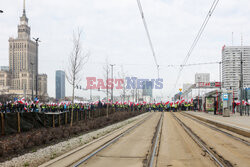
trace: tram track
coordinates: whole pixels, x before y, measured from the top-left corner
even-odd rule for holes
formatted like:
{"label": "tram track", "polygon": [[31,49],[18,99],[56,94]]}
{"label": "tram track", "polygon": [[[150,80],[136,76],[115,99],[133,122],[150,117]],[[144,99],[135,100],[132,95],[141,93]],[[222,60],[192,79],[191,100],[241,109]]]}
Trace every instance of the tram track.
{"label": "tram track", "polygon": [[223,167],[231,167],[233,166],[229,161],[225,159],[220,155],[209,147],[198,135],[194,133],[190,127],[189,127],[173,113],[170,114],[173,116],[173,117],[181,126],[194,141],[201,147],[203,151],[207,153],[210,157],[218,166]]}
{"label": "tram track", "polygon": [[159,150],[160,144],[160,140],[162,128],[163,120],[164,116],[164,112],[163,114],[162,112],[161,117],[157,125],[156,130],[154,136],[152,140],[152,145],[150,153],[147,160],[146,167],[154,167],[156,163],[158,155],[157,154],[157,150]]}
{"label": "tram track", "polygon": [[[77,161],[74,161],[68,164],[63,166],[79,166],[83,163],[85,162],[97,153],[116,141],[123,136],[131,131],[145,122],[154,114],[151,113],[146,116],[146,117],[139,121],[135,124],[125,130],[120,133],[119,132],[120,130],[124,128],[120,128],[97,139],[81,147],[63,155],[60,157],[59,157],[51,162],[41,165],[41,167],[48,167],[61,166],[60,160],[61,161],[67,158],[70,159],[72,159],[69,157],[72,157],[77,154],[81,154],[79,153],[88,147],[97,143],[115,134],[115,137],[111,137],[113,138],[107,140],[106,142],[101,144],[99,147],[95,148],[88,153],[85,157],[80,159],[82,160],[77,159]],[[118,134],[118,135],[116,134],[117,132]]]}
{"label": "tram track", "polygon": [[[156,129],[153,136],[151,148],[152,149],[148,150],[148,156],[144,159],[143,164],[144,167],[153,167],[155,160],[157,149],[158,143],[159,145],[159,140],[161,131],[163,116],[164,114],[162,113],[160,118],[155,129]],[[91,153],[87,156],[84,157],[79,161],[75,164],[72,166],[77,167],[81,166],[98,153],[105,149],[111,145],[115,143],[122,137],[134,130],[142,124],[144,122],[140,123],[135,126],[134,126],[127,130],[125,132],[114,138],[104,145],[99,147],[99,148]],[[121,158],[127,158],[125,157],[118,157]],[[102,156],[100,157],[104,157],[106,156]]]}
{"label": "tram track", "polygon": [[[133,124],[119,131],[117,130],[100,138],[95,141],[73,151],[59,157],[46,165],[42,165],[43,167],[72,166],[76,167],[83,166],[88,166],[97,160],[103,159],[109,160],[114,159],[119,163],[119,159],[123,161],[127,159],[136,159],[137,163],[140,162],[145,167],[152,167],[156,161],[160,138],[161,130],[163,119],[164,114],[156,113],[152,113],[139,120]],[[149,134],[145,136],[147,138],[144,142],[148,143],[147,146],[142,144],[142,149],[139,145],[135,146],[138,147],[140,154],[128,154],[126,153],[118,154],[111,155],[104,153],[111,150],[115,152],[123,149],[119,147],[114,149],[114,146],[119,146],[126,147],[123,141],[128,141],[132,142],[134,140],[141,140],[136,137],[143,138],[138,134],[141,134],[150,126]],[[149,145],[149,140],[151,141]],[[102,163],[102,160],[99,162]]]}
{"label": "tram track", "polygon": [[241,138],[230,133],[220,129],[216,127],[202,121],[195,118],[190,115],[182,113],[179,113],[182,115],[190,119],[191,119],[196,122],[204,126],[216,131],[221,133],[240,142],[246,144],[248,146],[250,146],[250,142]]}

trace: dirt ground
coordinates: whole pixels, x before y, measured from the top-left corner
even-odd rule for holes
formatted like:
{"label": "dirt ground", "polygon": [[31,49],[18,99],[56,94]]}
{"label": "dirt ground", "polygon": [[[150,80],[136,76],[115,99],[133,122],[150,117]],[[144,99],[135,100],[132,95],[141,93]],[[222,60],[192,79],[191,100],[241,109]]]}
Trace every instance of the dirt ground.
{"label": "dirt ground", "polygon": [[60,142],[79,135],[85,134],[91,131],[113,124],[135,116],[142,113],[122,112],[118,112],[110,115],[108,119],[106,116],[95,118],[85,121],[80,121],[76,123],[71,127],[69,125],[65,125],[58,127],[52,128],[46,128],[34,129],[30,131],[11,135],[5,136],[0,136],[0,162],[3,162],[12,158],[25,154],[29,152],[33,152],[33,150],[37,150]]}

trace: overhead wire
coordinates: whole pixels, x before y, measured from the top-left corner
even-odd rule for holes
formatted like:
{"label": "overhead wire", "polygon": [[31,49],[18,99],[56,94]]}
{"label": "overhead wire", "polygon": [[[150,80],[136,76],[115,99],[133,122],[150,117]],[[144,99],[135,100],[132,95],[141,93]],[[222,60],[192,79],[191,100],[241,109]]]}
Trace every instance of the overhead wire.
{"label": "overhead wire", "polygon": [[[169,67],[167,68],[176,67],[182,67],[193,66],[202,65],[217,64],[222,63],[218,61],[214,62],[210,62],[196,63],[183,65],[181,64],[161,64],[158,66],[165,67]],[[124,63],[120,64],[115,64],[118,65],[133,66],[148,66],[151,64],[147,64],[131,63]],[[93,63],[88,63],[91,64],[106,64],[103,62],[91,62]]]}
{"label": "overhead wire", "polygon": [[214,0],[211,7],[210,8],[208,13],[205,18],[205,19],[202,24],[190,48],[182,64],[182,66],[180,66],[180,69],[178,73],[176,81],[174,87],[173,91],[175,91],[177,85],[181,75],[181,73],[183,69],[183,68],[187,62],[199,40],[206,26],[214,11],[217,6],[217,5],[219,1],[220,0]]}
{"label": "overhead wire", "polygon": [[157,61],[154,48],[150,35],[147,24],[144,14],[141,2],[139,1],[141,0],[137,0],[138,7],[141,15],[144,26],[147,36],[149,43],[154,59],[158,74],[158,79],[159,77],[159,65]]}

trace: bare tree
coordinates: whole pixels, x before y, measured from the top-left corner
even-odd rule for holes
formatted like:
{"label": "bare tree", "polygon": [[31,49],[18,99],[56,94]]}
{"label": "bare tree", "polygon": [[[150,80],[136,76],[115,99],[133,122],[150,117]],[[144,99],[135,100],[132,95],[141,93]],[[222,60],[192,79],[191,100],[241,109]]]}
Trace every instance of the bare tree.
{"label": "bare tree", "polygon": [[129,90],[127,89],[126,88],[126,80],[127,74],[125,71],[124,73],[123,66],[121,66],[121,72],[118,73],[119,78],[123,79],[124,83],[123,81],[122,86],[123,87],[121,91],[121,101],[123,104],[126,100],[126,96],[128,95]]}
{"label": "bare tree", "polygon": [[78,29],[77,32],[73,32],[73,48],[71,53],[69,57],[69,63],[68,70],[66,74],[66,77],[68,81],[72,86],[72,102],[71,100],[72,105],[71,116],[71,120],[70,124],[72,127],[73,121],[73,109],[75,97],[75,87],[80,81],[81,80],[80,73],[83,67],[86,63],[88,59],[89,55],[88,53],[84,53],[81,44],[82,46],[81,41],[82,31]]}

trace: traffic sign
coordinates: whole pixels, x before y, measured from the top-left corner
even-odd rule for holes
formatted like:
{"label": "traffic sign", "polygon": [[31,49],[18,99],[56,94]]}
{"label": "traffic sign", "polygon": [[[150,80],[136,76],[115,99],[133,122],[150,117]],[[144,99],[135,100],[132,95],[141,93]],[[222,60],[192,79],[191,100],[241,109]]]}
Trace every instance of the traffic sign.
{"label": "traffic sign", "polygon": [[224,101],[228,101],[228,94],[226,93],[224,94],[223,95],[223,99]]}
{"label": "traffic sign", "polygon": [[180,87],[179,91],[182,92],[182,89]]}

